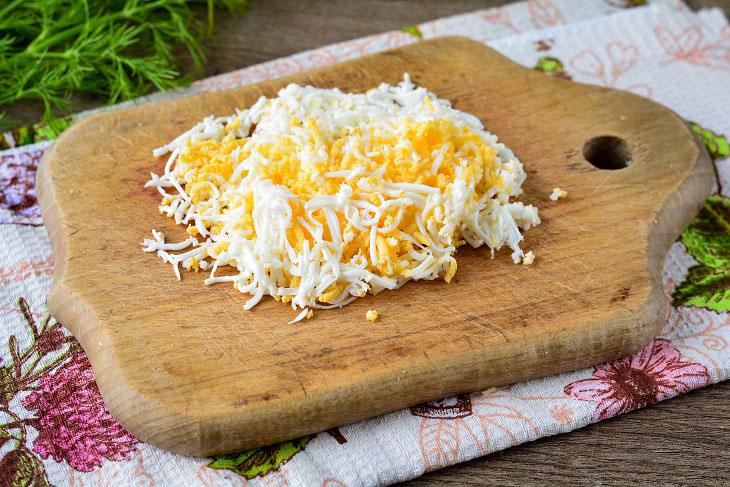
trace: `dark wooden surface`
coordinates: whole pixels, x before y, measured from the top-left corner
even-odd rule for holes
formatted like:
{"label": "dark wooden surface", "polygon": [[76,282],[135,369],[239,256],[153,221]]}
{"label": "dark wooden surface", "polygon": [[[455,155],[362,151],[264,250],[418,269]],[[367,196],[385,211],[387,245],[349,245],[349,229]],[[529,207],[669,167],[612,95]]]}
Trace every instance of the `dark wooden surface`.
{"label": "dark wooden surface", "polygon": [[[707,388],[567,434],[539,440],[452,467],[429,473],[416,480],[403,484],[404,487],[489,485],[632,485],[730,485],[730,404],[730,382]],[[463,12],[508,3],[502,0],[371,0],[253,0],[246,16],[219,18],[215,37],[210,43],[211,51],[205,75],[228,71],[331,43],[359,37]],[[36,122],[43,111],[38,105],[28,101],[3,108],[10,118],[27,122]],[[687,0],[692,8],[718,6],[730,14],[730,0]],[[75,111],[100,105],[100,100],[76,95],[72,105]]]}

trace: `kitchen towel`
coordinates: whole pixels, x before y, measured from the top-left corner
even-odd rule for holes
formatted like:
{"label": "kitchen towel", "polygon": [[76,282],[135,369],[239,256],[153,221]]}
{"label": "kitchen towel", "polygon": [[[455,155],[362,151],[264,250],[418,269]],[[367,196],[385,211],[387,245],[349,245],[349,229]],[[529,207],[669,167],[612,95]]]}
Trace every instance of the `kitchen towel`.
{"label": "kitchen towel", "polygon": [[319,67],[426,38],[447,35],[465,35],[486,43],[517,62],[550,75],[631,91],[669,106],[689,122],[711,154],[718,178],[712,197],[670,250],[664,266],[664,290],[673,303],[659,337],[635,355],[593,367],[495,389],[446,398],[283,443],[214,458],[194,458],[171,454],[139,441],[116,423],[101,400],[88,360],[76,342],[46,311],[44,305],[53,272],[53,257],[35,199],[34,178],[39,159],[49,144],[47,131],[37,127],[6,133],[0,143],[12,148],[0,152],[0,359],[0,478],[6,485],[105,486],[320,486],[325,487],[387,485],[530,440],[575,429],[727,378],[730,374],[730,291],[730,198],[730,159],[726,134],[730,136],[730,25],[718,9],[694,13],[679,1],[636,2],[627,0],[583,1],[534,0],[433,21],[410,28],[332,45],[196,82],[184,91],[146,96],[140,103],[235,87]]}

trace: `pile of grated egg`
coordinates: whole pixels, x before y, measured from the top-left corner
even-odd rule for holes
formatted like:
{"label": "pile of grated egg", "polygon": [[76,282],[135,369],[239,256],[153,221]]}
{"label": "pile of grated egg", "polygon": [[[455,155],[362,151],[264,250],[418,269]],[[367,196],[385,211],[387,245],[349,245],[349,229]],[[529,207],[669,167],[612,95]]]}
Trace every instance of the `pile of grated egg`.
{"label": "pile of grated egg", "polygon": [[[162,232],[152,231],[154,239],[144,239],[145,252],[155,252],[180,275],[179,268],[210,271],[206,284],[230,281],[237,290],[251,295],[244,308],[251,309],[266,294],[302,310],[293,322],[312,316],[311,308],[339,308],[370,292],[397,288],[410,280],[443,278],[449,283],[457,270],[456,248],[466,243],[476,248],[486,244],[493,252],[507,244],[516,264],[523,259],[521,230],[540,223],[536,207],[509,200],[521,194],[526,174],[514,154],[487,131],[476,117],[452,108],[450,103],[413,84],[407,73],[397,86],[383,84],[362,94],[290,84],[274,98],[261,97],[252,107],[227,117],[210,116],[168,144],[154,151],[155,158],[171,152],[162,175],[152,174],[146,186],[155,186],[163,197],[160,212],[187,226],[188,240],[168,244]],[[238,274],[217,276],[215,271],[224,266],[234,267]]]}

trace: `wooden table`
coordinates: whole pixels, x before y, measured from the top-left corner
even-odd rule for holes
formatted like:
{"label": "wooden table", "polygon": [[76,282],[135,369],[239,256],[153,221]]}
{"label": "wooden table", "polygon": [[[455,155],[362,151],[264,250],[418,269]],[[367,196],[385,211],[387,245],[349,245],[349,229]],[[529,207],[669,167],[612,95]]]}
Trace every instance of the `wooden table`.
{"label": "wooden table", "polygon": [[[403,485],[408,487],[435,486],[555,484],[580,485],[625,485],[634,483],[668,485],[721,485],[730,483],[730,408],[728,404],[730,381],[693,392],[651,407],[596,424],[568,434],[543,439],[452,467],[429,473]],[[221,73],[328,44],[407,26],[441,17],[507,3],[503,0],[373,0],[365,2],[351,0],[252,0],[248,13],[242,17],[219,16],[205,75]],[[38,121],[43,109],[33,102],[22,102],[6,107],[8,118],[30,123]],[[719,6],[730,15],[730,0],[687,0],[692,8]],[[71,107],[76,111],[100,105],[101,100],[85,96],[74,96]],[[712,453],[708,455],[708,445],[713,445]]]}

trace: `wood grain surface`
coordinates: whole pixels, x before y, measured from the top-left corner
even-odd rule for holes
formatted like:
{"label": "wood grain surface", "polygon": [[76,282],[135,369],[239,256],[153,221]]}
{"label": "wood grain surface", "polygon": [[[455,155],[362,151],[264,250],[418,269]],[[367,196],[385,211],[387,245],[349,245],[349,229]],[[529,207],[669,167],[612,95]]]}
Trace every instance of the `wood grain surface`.
{"label": "wood grain surface", "polygon": [[[75,334],[88,354],[106,404],[121,424],[144,441],[181,454],[203,455],[239,450],[303,435],[448,395],[521,381],[617,358],[641,349],[657,332],[667,311],[660,276],[666,251],[708,196],[713,179],[709,158],[682,120],[667,108],[630,93],[551,78],[520,66],[478,42],[456,37],[427,41],[288,78],[205,95],[99,114],[73,125],[47,150],[36,179],[40,205],[53,248],[56,266],[48,309]],[[178,283],[167,265],[151,254],[141,254],[139,242],[154,226],[175,242],[186,237],[183,227],[158,214],[156,189],[141,190],[150,170],[160,174],[167,158],[151,159],[150,152],[211,113],[220,117],[274,93],[290,82],[362,92],[382,82],[396,83],[406,70],[416,82],[477,117],[523,160],[528,177],[521,200],[540,207],[542,224],[526,233],[524,245],[538,256],[533,266],[515,266],[505,250],[490,262],[488,248],[459,250],[459,270],[453,283],[416,281],[396,291],[363,298],[341,309],[318,311],[313,319],[294,325],[285,324],[298,313],[269,298],[248,312],[241,310],[247,297],[224,284],[203,286],[204,273],[189,273]],[[621,169],[591,165],[621,155],[631,164]],[[547,198],[556,185],[570,190],[570,197],[555,203]],[[365,311],[374,308],[382,315],[374,325],[364,320]]]}
{"label": "wood grain surface", "polygon": [[[717,485],[729,482],[730,442],[727,403],[730,392],[730,382],[726,382],[563,435],[545,439],[434,472],[404,484],[408,487],[482,485],[488,482],[506,486],[537,485],[624,485],[628,483],[658,483],[662,485]],[[229,71],[315,47],[372,34],[445,16],[510,3],[504,0],[373,0],[366,2],[346,0],[253,0],[247,15],[218,20],[215,36],[209,44],[212,49],[205,75]],[[40,119],[44,109],[40,103],[28,100],[5,107],[10,118],[32,124]],[[730,15],[730,0],[686,0],[692,8],[719,7]],[[72,100],[72,109],[76,111],[98,106],[104,102],[94,97],[76,95]],[[715,446],[709,455],[708,444]]]}

